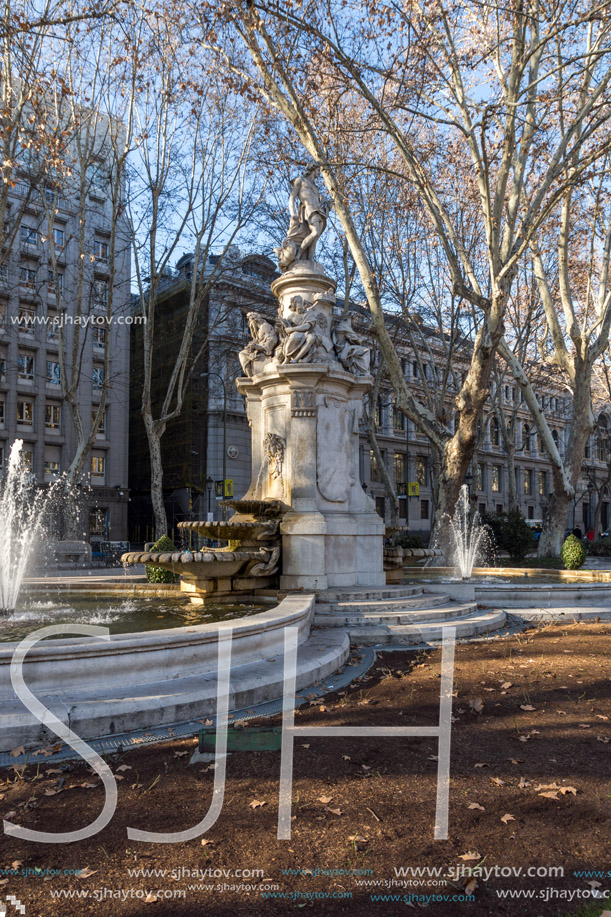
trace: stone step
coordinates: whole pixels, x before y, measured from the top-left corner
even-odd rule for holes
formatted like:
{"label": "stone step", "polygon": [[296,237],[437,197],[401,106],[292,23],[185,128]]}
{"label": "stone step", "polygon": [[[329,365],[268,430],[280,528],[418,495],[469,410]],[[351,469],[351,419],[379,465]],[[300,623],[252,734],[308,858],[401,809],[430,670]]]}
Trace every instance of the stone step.
{"label": "stone step", "polygon": [[375,587],[351,587],[321,591],[317,593],[316,598],[317,603],[325,603],[374,601],[380,601],[386,599],[394,599],[407,598],[422,594],[422,587],[418,585]]}
{"label": "stone step", "polygon": [[507,615],[502,611],[483,612],[479,611],[459,618],[436,621],[429,620],[407,625],[349,627],[347,631],[353,644],[394,644],[440,643],[443,636],[443,625],[455,627],[457,638],[466,638],[496,631],[504,625]]}
{"label": "stone step", "polygon": [[[83,739],[96,738],[148,727],[154,714],[155,727],[200,719],[216,712],[217,677],[208,673],[127,688],[111,684],[97,690],[64,692],[59,691],[51,696],[39,696],[39,700],[61,720],[66,723],[69,715],[71,728]],[[350,654],[350,641],[345,629],[313,630],[308,639],[298,647],[296,690],[305,688],[323,679],[345,664]],[[241,709],[282,697],[283,691],[284,663],[282,654],[272,659],[265,658],[263,649],[261,660],[231,669],[229,710]],[[0,751],[8,751],[21,745],[36,748],[50,744],[55,736],[26,710],[19,699],[2,703],[0,711]]]}
{"label": "stone step", "polygon": [[422,593],[415,597],[352,602],[316,603],[316,609],[320,608],[320,612],[326,614],[355,614],[397,612],[438,607],[447,604],[450,600],[450,595],[441,593],[429,594]]}
{"label": "stone step", "polygon": [[419,622],[434,622],[446,619],[450,620],[464,617],[474,613],[477,609],[477,603],[448,603],[442,607],[434,608],[426,606],[419,610],[407,610],[397,609],[393,611],[351,612],[329,614],[325,611],[315,614],[315,625],[322,627],[355,627],[408,625]]}

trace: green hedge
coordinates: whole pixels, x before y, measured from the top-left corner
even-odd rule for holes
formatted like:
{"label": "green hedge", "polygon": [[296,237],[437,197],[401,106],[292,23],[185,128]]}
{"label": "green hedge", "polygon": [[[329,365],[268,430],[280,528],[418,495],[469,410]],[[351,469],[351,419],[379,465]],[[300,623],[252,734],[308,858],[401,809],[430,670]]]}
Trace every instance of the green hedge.
{"label": "green hedge", "polygon": [[504,512],[496,514],[486,514],[482,521],[492,532],[497,550],[501,552],[507,552],[513,560],[522,560],[528,552],[533,550],[536,545],[533,533],[519,509],[515,508],[508,513]]}
{"label": "green hedge", "polygon": [[[146,576],[148,581],[152,583],[175,583],[179,581],[179,575],[167,570],[148,564],[146,567]],[[151,548],[151,553],[176,552],[177,549],[173,542],[167,535],[163,535]]]}
{"label": "green hedge", "polygon": [[561,554],[562,560],[566,569],[571,570],[580,568],[586,560],[586,552],[580,541],[575,535],[571,534],[567,538],[563,544]]}

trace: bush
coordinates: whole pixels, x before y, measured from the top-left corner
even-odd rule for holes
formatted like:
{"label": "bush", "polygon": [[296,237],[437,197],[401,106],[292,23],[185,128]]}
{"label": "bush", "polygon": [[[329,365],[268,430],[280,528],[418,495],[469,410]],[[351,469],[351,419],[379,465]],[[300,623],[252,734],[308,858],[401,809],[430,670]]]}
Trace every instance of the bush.
{"label": "bush", "polygon": [[607,557],[611,556],[611,538],[601,538],[587,544],[586,548],[589,555]]}
{"label": "bush", "polygon": [[491,515],[486,515],[482,521],[491,531],[499,551],[508,553],[513,560],[522,560],[528,552],[534,548],[535,544],[533,533],[519,509],[515,508],[506,513],[504,512]]}
{"label": "bush", "polygon": [[561,555],[565,569],[571,570],[580,568],[583,564],[586,558],[586,552],[583,546],[577,537],[571,534],[567,538],[564,543],[562,548]]}
{"label": "bush", "polygon": [[395,547],[410,548],[424,548],[424,543],[422,537],[418,534],[403,533],[403,534],[393,536],[392,540]]}
{"label": "bush", "polygon": [[[179,575],[165,569],[148,564],[145,569],[147,580],[152,583],[175,583],[179,581]],[[173,542],[167,535],[163,535],[151,548],[151,553],[176,552],[177,550]]]}

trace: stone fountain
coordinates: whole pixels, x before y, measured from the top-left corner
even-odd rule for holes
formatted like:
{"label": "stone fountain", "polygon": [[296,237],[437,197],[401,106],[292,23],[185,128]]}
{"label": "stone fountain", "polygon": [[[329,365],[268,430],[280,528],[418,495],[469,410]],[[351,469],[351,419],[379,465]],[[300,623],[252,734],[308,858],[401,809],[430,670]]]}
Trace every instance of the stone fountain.
{"label": "stone fountain", "polygon": [[246,593],[277,584],[282,590],[319,591],[337,587],[385,585],[382,554],[384,525],[359,481],[359,424],[363,409],[363,396],[371,386],[369,345],[353,326],[351,316],[335,313],[335,282],[314,259],[316,245],[325,228],[330,204],[320,197],[315,181],[318,171],[313,167],[292,181],[289,203],[289,227],[286,239],[276,251],[282,274],[271,285],[279,306],[274,318],[252,311],[247,316],[252,339],[238,356],[245,376],[236,380],[238,390],[245,396],[252,443],[251,484],[243,499],[228,504],[237,512],[228,522],[182,522],[205,537],[229,541],[228,548],[179,553],[129,553],[122,557],[128,563],[150,563],[181,574],[181,588],[195,601]]}

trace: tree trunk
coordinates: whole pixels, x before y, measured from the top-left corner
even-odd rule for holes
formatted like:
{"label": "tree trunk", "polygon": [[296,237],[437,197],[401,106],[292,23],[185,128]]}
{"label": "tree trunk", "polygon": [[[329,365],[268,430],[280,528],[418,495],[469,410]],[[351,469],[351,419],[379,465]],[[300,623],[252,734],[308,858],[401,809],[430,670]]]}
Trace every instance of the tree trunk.
{"label": "tree trunk", "polygon": [[545,523],[539,540],[537,557],[560,557],[571,504],[573,498],[566,492],[562,486],[561,476],[553,472],[554,482],[554,492],[551,497]]}
{"label": "tree trunk", "polygon": [[151,481],[150,486],[151,501],[154,515],[155,527],[155,541],[168,533],[168,526],[163,494],[163,471],[161,447],[161,438],[164,431],[158,429],[152,418],[143,412],[144,423],[147,435],[149,449]]}
{"label": "tree trunk", "polygon": [[515,459],[515,447],[513,443],[508,444],[508,439],[505,439],[506,461],[508,480],[508,508],[510,511],[518,506],[516,486]]}

